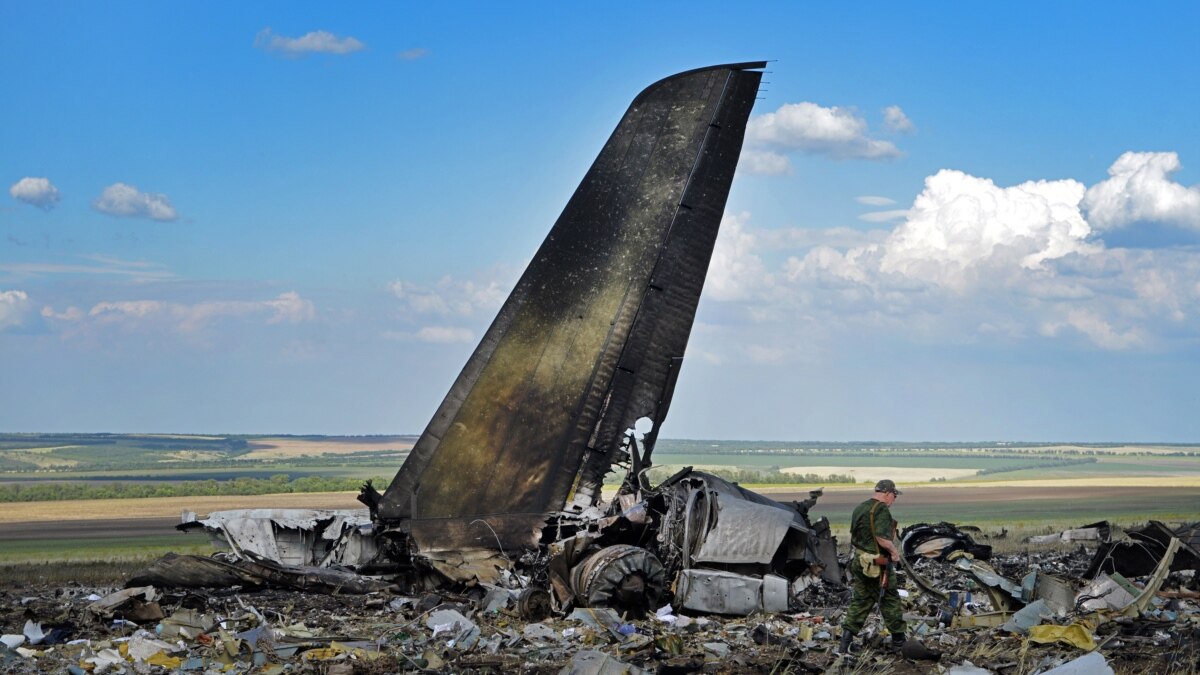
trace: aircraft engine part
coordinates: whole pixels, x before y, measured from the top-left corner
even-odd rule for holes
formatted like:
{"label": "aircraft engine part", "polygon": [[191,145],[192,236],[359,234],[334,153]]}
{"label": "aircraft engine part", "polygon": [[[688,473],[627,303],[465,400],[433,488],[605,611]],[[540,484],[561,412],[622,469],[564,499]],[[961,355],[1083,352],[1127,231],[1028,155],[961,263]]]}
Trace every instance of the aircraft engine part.
{"label": "aircraft engine part", "polygon": [[550,616],[552,608],[550,595],[546,590],[532,587],[523,590],[519,593],[517,601],[518,614],[524,619],[530,621],[540,621]]}
{"label": "aircraft engine part", "polygon": [[665,587],[665,571],[658,558],[645,549],[630,545],[617,545],[602,549],[584,559],[570,571],[570,580],[578,605],[586,607],[610,607],[641,613],[655,606]]}

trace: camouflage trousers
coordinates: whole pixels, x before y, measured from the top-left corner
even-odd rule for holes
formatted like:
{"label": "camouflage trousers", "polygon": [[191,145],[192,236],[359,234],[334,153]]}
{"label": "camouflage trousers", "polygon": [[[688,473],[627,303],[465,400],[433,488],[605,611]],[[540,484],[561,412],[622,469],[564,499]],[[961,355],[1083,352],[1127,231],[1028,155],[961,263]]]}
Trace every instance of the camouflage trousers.
{"label": "camouflage trousers", "polygon": [[[853,635],[861,631],[873,609],[879,601],[880,579],[868,577],[864,574],[857,558],[853,558],[850,565],[852,596],[850,604],[842,623],[843,629]],[[895,571],[889,579],[881,605],[881,613],[888,631],[894,635],[903,635],[906,630],[906,625],[902,617],[902,607],[897,588]]]}

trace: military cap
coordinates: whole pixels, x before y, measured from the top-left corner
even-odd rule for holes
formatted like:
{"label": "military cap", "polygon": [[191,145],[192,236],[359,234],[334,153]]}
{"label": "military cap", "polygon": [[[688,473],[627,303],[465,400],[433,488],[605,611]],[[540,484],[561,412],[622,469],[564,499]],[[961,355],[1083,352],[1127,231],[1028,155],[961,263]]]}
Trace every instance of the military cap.
{"label": "military cap", "polygon": [[898,489],[893,481],[889,479],[882,479],[875,486],[875,492],[891,492],[897,495],[901,495],[902,491]]}

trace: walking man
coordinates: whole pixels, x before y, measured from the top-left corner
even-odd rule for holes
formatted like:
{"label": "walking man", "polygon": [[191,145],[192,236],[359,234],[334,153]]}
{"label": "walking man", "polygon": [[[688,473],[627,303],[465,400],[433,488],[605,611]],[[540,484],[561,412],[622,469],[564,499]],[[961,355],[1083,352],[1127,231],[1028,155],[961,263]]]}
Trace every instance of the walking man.
{"label": "walking man", "polygon": [[891,479],[883,479],[876,484],[873,496],[856,507],[851,518],[851,555],[850,570],[852,585],[852,598],[842,624],[840,652],[848,655],[852,640],[863,627],[874,606],[878,602],[885,625],[891,634],[891,648],[898,650],[905,642],[906,625],[902,617],[902,609],[895,575],[892,570],[900,555],[894,542],[895,522],[890,512],[890,507],[901,493]]}

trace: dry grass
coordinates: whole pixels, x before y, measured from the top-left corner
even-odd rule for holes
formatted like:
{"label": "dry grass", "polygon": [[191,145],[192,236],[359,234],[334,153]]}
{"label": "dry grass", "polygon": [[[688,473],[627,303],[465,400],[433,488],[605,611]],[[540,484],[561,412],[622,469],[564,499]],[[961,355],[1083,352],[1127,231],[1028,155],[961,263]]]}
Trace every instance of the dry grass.
{"label": "dry grass", "polygon": [[68,445],[66,446],[50,446],[0,451],[0,457],[6,457],[10,459],[35,465],[39,468],[70,466],[77,466],[77,460],[48,456],[54,450],[74,448],[82,446]]}
{"label": "dry grass", "polygon": [[7,503],[0,506],[0,522],[37,522],[69,520],[94,520],[118,518],[142,518],[178,516],[186,509],[203,515],[211,511],[231,509],[270,508],[305,508],[338,509],[365,508],[356,500],[357,492],[337,492],[333,493],[302,493],[242,496],[203,496],[183,497]]}
{"label": "dry grass", "polygon": [[7,564],[0,564],[0,584],[20,588],[33,584],[57,586],[66,584],[93,585],[118,585],[146,568],[148,564],[161,556],[152,555],[128,559],[96,560],[55,560],[52,565],[45,562]]}
{"label": "dry grass", "polygon": [[254,440],[249,446],[253,451],[240,457],[242,459],[283,459],[295,457],[348,454],[358,452],[391,450],[396,451],[412,449],[412,441],[394,439],[377,441],[341,440],[334,438],[315,440],[296,438],[263,438]]}

